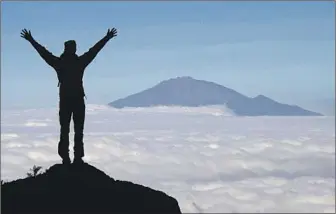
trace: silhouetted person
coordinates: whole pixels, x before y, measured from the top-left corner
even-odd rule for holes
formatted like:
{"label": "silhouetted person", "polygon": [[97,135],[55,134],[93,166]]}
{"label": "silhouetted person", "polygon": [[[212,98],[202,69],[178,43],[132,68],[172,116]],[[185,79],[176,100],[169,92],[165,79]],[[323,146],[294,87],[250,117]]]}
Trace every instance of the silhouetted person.
{"label": "silhouetted person", "polygon": [[69,137],[71,116],[73,116],[75,136],[74,137],[74,163],[83,163],[82,157],[84,156],[83,134],[85,115],[85,103],[84,99],[85,95],[82,80],[85,68],[91,63],[98,53],[112,37],[117,36],[117,31],[114,27],[113,29],[108,29],[107,34],[99,41],[87,52],[80,56],[76,55],[76,42],[73,40],[66,41],[64,44],[64,51],[59,58],[55,56],[44,47],[34,40],[30,31],[23,29],[20,36],[29,41],[39,54],[50,66],[54,68],[57,73],[59,81],[58,85],[59,89],[59,111],[60,133],[60,140],[58,146],[58,153],[65,164],[70,164],[69,149]]}

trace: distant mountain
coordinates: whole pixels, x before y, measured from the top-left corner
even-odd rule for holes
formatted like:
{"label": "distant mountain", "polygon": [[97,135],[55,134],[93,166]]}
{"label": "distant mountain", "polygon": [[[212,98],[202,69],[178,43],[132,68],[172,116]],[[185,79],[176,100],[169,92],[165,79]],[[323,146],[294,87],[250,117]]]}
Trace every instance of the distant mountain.
{"label": "distant mountain", "polygon": [[117,108],[130,107],[136,107],[165,106],[185,106],[194,107],[198,106],[219,105],[225,104],[230,109],[237,115],[244,116],[262,116],[266,115],[273,116],[320,116],[322,114],[306,110],[298,106],[289,105],[280,103],[262,95],[252,98],[248,97],[233,90],[212,82],[194,79],[191,77],[179,77],[163,81],[153,87],[140,92],[109,103],[109,106]]}
{"label": "distant mountain", "polygon": [[305,108],[310,110],[319,112],[323,114],[324,115],[331,116],[335,116],[335,109],[336,111],[335,104],[335,98],[323,98],[325,99],[321,99],[309,100],[305,102],[301,102],[302,104],[301,103],[302,107],[304,105]]}

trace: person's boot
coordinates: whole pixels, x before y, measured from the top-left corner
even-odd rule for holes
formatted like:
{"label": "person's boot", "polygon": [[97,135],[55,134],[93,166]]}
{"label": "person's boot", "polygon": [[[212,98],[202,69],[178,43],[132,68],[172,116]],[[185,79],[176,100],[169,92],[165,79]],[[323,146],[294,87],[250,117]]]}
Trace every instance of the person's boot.
{"label": "person's boot", "polygon": [[73,163],[76,164],[83,164],[84,162],[82,158],[84,157],[84,147],[83,138],[83,134],[81,134],[75,133],[74,142],[74,159]]}
{"label": "person's boot", "polygon": [[83,164],[84,162],[82,158],[80,157],[75,157],[73,163],[74,164]]}
{"label": "person's boot", "polygon": [[68,156],[64,156],[66,157],[62,157],[62,163],[65,165],[70,165],[71,163],[70,157]]}
{"label": "person's boot", "polygon": [[62,163],[65,164],[70,164],[71,162],[69,154],[69,139],[68,137],[63,135],[63,137],[61,134],[60,140],[58,146],[58,153],[59,155],[62,159]]}

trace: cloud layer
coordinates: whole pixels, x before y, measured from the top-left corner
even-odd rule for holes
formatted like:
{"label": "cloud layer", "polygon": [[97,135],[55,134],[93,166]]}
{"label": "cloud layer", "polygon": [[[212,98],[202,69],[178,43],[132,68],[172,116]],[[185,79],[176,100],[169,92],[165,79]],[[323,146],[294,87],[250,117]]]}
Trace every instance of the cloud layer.
{"label": "cloud layer", "polygon": [[[170,107],[115,109],[96,105],[88,105],[85,130],[85,139],[86,161],[104,171],[115,179],[128,180],[146,185],[163,191],[177,199],[183,212],[335,212],[335,133],[334,117],[236,117],[224,108],[215,107],[189,108]],[[14,111],[2,111],[1,132],[1,166],[2,179],[9,180],[25,177],[25,173],[35,164],[47,168],[60,161],[57,152],[58,133],[59,129],[57,114],[57,108],[51,109],[37,109]]]}

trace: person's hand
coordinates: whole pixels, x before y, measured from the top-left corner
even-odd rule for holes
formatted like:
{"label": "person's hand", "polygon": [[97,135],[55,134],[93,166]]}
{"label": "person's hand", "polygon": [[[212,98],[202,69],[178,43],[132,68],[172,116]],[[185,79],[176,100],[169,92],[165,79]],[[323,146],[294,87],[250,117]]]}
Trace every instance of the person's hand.
{"label": "person's hand", "polygon": [[21,32],[21,37],[27,40],[28,41],[32,41],[33,38],[29,29],[29,32],[27,29],[23,29]]}
{"label": "person's hand", "polygon": [[117,36],[117,30],[114,28],[110,29],[108,29],[106,36],[110,39]]}

